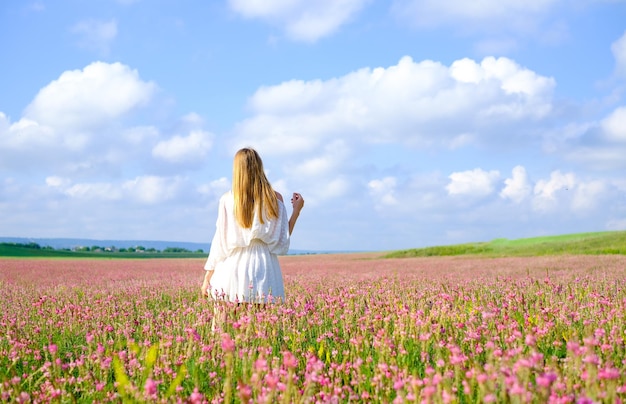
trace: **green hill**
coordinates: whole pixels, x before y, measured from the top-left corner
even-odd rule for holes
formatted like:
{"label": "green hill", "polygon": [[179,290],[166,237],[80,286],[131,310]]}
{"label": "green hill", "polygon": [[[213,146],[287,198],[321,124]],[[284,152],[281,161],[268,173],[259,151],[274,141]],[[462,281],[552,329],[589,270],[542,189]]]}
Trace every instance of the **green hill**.
{"label": "green hill", "polygon": [[583,254],[590,255],[613,254],[626,255],[626,231],[614,231],[612,232],[600,232],[572,234],[511,240],[505,239],[496,239],[489,242],[481,242],[401,250],[388,253],[385,257],[390,258],[440,256],[475,255],[492,257],[505,256],[537,256],[548,255]]}

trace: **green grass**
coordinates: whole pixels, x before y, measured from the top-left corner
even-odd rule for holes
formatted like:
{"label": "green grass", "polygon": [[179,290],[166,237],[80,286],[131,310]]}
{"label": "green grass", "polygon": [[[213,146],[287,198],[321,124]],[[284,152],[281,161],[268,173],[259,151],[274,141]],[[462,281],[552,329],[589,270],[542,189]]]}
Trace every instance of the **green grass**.
{"label": "green grass", "polygon": [[577,254],[595,255],[614,254],[626,255],[626,231],[615,231],[611,232],[601,232],[570,234],[553,236],[528,238],[512,240],[504,239],[496,239],[489,242],[481,242],[401,250],[388,253],[385,257],[390,258],[443,256],[473,255],[493,257],[504,256],[535,256]]}
{"label": "green grass", "polygon": [[7,243],[0,243],[0,257],[51,258],[92,258],[127,259],[131,258],[136,259],[163,258],[198,258],[205,257],[206,253],[188,252],[98,252],[76,251],[58,250],[46,248],[30,248],[24,245]]}

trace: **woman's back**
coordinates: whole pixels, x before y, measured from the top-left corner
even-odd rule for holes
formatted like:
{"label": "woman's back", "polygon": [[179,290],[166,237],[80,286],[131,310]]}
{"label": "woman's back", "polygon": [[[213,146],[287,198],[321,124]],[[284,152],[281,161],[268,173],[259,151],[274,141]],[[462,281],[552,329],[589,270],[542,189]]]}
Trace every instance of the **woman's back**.
{"label": "woman's back", "polygon": [[266,302],[268,298],[285,300],[284,289],[281,271],[277,255],[288,253],[289,245],[289,237],[287,215],[284,204],[278,200],[278,217],[270,219],[265,217],[262,223],[256,212],[250,228],[244,228],[236,220],[234,210],[234,200],[232,192],[228,192],[221,197],[218,212],[217,229],[211,245],[211,250],[205,268],[214,268],[215,272],[211,278],[210,283],[214,298],[236,301]]}

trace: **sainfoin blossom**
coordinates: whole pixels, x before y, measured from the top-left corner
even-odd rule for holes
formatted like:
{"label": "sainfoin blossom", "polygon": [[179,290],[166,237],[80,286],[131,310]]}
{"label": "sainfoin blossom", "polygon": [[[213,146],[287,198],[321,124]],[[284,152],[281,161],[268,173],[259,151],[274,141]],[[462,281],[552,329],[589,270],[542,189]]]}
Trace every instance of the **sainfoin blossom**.
{"label": "sainfoin blossom", "polygon": [[288,297],[283,303],[262,305],[216,302],[199,296],[202,261],[193,259],[131,260],[41,260],[0,258],[1,313],[0,366],[0,402],[72,402],[76,400],[105,403],[118,402],[359,402],[488,403],[509,402],[532,403],[626,402],[626,271],[626,256],[569,257],[380,259],[374,254],[317,255],[280,257]]}

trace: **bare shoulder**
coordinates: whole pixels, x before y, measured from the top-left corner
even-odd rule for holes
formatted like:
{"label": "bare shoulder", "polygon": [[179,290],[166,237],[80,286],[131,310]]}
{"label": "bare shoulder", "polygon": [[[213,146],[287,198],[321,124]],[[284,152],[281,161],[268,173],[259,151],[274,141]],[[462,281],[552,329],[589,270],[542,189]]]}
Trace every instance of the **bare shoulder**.
{"label": "bare shoulder", "polygon": [[281,201],[282,202],[284,202],[283,199],[282,195],[279,192],[275,191],[275,192],[277,199]]}

